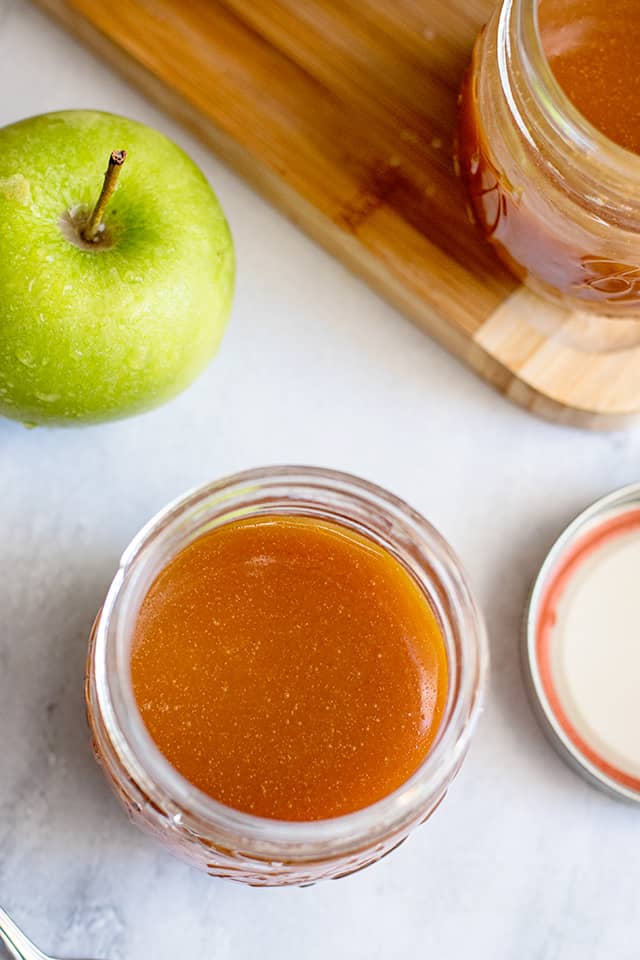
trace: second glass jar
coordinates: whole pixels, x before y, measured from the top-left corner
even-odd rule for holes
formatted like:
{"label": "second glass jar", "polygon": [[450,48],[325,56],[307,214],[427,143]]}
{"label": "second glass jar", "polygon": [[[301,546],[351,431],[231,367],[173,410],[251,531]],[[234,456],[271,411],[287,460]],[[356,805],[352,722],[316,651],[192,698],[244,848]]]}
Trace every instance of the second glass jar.
{"label": "second glass jar", "polygon": [[462,90],[457,158],[466,185],[474,217],[502,260],[531,288],[563,306],[613,316],[640,319],[640,157],[622,148],[595,129],[568,99],[554,77],[544,52],[538,26],[538,0],[503,0],[477,40],[470,69]]}

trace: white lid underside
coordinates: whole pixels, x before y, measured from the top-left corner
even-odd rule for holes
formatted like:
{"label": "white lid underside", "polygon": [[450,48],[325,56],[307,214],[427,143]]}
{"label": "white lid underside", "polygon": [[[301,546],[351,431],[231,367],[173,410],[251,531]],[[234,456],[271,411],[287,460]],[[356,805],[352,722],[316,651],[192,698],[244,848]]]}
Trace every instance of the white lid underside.
{"label": "white lid underside", "polygon": [[557,618],[550,637],[550,663],[557,695],[568,719],[582,739],[605,761],[630,776],[640,777],[640,530],[636,529],[617,536],[597,548],[576,567],[557,604]]}

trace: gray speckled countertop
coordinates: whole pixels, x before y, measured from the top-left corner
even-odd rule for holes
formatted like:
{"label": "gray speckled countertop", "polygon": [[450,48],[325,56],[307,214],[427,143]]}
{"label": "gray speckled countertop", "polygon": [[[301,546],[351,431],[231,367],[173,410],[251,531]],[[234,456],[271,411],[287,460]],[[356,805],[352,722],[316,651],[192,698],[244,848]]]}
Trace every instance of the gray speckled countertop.
{"label": "gray speckled countertop", "polygon": [[[280,217],[184,132],[25,2],[0,0],[0,124],[53,108],[89,106],[122,111],[165,130],[195,156],[219,192],[236,236],[240,276],[233,320],[219,357],[200,380],[176,402],[141,419],[81,430],[31,430],[0,420],[0,899],[41,945],[57,955],[103,957],[107,960],[255,960],[392,960],[419,955],[458,960],[636,960],[640,954],[640,811],[598,794],[562,765],[538,731],[525,700],[518,662],[519,625],[529,582],[553,537],[574,513],[606,490],[640,478],[640,431],[595,436],[541,423],[502,400]],[[105,785],[90,753],[81,700],[87,633],[124,545],[151,513],[184,489],[240,468],[283,461],[315,463],[350,470],[386,485],[419,508],[447,535],[464,559],[488,618],[493,660],[488,705],[464,769],[435,817],[392,856],[356,876],[309,889],[257,890],[206,878],[169,857],[129,824]]]}

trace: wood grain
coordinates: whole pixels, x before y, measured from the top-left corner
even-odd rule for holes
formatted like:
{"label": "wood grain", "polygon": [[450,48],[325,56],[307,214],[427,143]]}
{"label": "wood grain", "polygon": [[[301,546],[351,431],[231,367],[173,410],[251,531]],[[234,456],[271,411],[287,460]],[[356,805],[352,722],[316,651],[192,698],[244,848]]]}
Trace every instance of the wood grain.
{"label": "wood grain", "polygon": [[640,411],[640,334],[599,317],[588,321],[552,307],[520,288],[468,222],[465,199],[452,165],[457,93],[476,33],[493,8],[491,0],[235,0],[37,0],[40,4],[198,135],[303,228],[502,392],[542,416],[577,425],[602,428],[618,426]]}

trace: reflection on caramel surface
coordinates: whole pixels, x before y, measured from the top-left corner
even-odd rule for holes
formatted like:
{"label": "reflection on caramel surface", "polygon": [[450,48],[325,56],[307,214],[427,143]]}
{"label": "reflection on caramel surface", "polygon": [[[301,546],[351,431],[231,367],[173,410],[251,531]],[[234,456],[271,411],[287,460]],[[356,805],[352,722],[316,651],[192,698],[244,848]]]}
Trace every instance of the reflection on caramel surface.
{"label": "reflection on caramel surface", "polygon": [[157,578],[143,602],[136,624],[131,663],[135,696],[145,724],[160,750],[186,779],[214,798],[236,809],[276,819],[315,820],[355,811],[389,794],[414,772],[426,756],[439,726],[447,694],[447,659],[440,626],[423,592],[402,565],[383,548],[345,527],[315,518],[276,516],[238,520],[207,533],[177,555]]}

